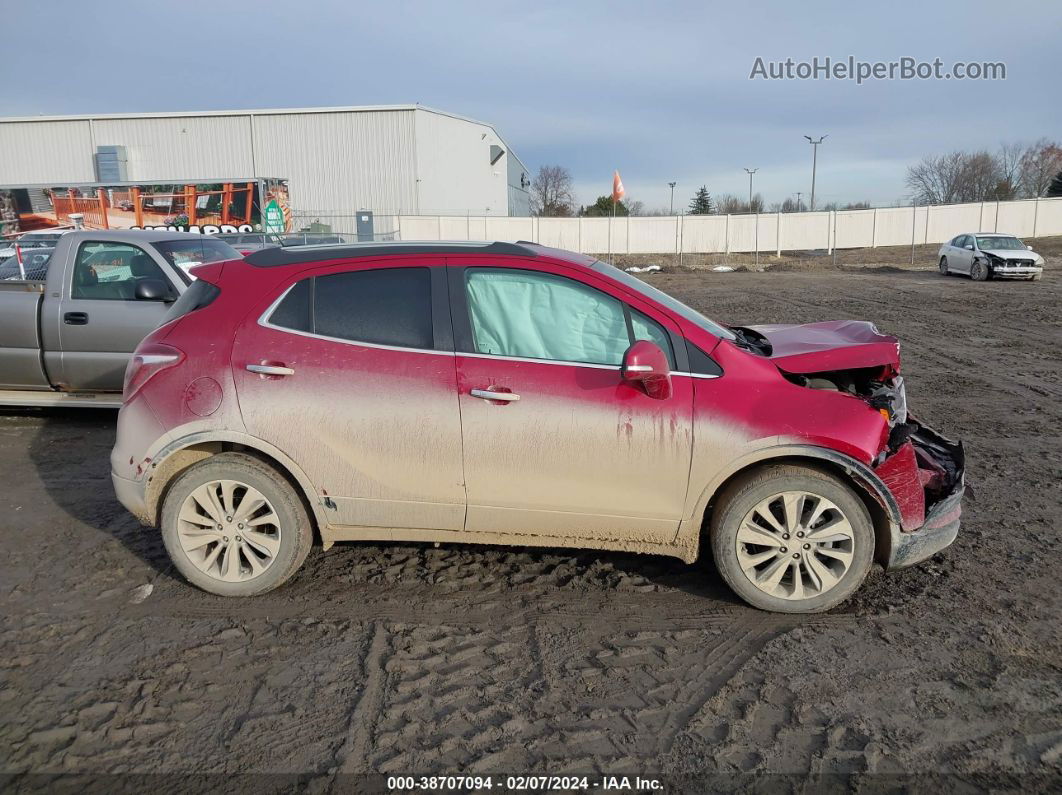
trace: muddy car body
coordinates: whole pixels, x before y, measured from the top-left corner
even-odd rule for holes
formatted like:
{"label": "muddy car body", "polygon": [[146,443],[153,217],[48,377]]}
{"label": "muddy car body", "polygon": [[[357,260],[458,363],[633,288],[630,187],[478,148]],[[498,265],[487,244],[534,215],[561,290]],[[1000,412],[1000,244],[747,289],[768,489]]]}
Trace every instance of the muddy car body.
{"label": "muddy car body", "polygon": [[913,564],[949,545],[957,534],[963,488],[963,450],[908,415],[896,341],[863,321],[727,329],[618,269],[584,256],[528,244],[399,244],[263,250],[238,261],[205,265],[165,322],[142,342],[130,364],[112,463],[112,479],[121,502],[146,524],[159,527],[175,564],[191,582],[219,594],[250,595],[277,586],[298,569],[316,532],[326,547],[345,540],[440,541],[624,550],[671,555],[692,563],[708,541],[722,575],[741,597],[762,608],[800,613],[826,609],[854,592],[874,559],[888,569]]}

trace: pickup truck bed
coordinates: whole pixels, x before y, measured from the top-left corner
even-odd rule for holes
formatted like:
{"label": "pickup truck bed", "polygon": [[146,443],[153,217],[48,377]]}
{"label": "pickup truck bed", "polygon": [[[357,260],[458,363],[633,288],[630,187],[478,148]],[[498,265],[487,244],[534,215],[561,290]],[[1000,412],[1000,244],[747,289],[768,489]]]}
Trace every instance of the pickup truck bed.
{"label": "pickup truck bed", "polygon": [[122,230],[82,230],[62,234],[48,263],[45,281],[0,279],[0,405],[120,407],[125,366],[140,340],[163,320],[170,305],[191,282],[184,269],[197,262],[239,258],[241,254],[226,244],[200,235],[164,231]]}

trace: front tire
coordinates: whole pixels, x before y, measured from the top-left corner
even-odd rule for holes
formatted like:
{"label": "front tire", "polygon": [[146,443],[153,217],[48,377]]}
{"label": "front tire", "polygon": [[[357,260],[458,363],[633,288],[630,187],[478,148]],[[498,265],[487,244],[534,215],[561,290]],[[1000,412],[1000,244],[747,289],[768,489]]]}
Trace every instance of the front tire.
{"label": "front tire", "polygon": [[771,465],[755,471],[728,487],[718,500],[710,522],[711,545],[717,569],[733,591],[750,605],[765,610],[788,613],[813,613],[830,609],[850,597],[865,579],[873,560],[875,537],[872,521],[862,500],[844,483],[827,473],[811,467],[788,465]]}
{"label": "front tire", "polygon": [[290,578],[303,563],[312,545],[313,529],[304,504],[286,478],[258,459],[240,453],[222,453],[194,465],[180,475],[169,488],[163,504],[161,530],[164,543],[174,565],[189,582],[213,594],[238,597],[254,596],[276,588]]}
{"label": "front tire", "polygon": [[990,272],[988,266],[983,261],[978,261],[973,264],[970,271],[970,276],[973,281],[986,281],[990,276]]}

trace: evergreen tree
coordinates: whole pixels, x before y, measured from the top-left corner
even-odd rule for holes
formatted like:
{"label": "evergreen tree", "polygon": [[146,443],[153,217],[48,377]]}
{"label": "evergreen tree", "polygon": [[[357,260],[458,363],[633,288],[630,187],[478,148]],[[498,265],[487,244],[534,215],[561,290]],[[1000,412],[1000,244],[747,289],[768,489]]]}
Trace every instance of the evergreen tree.
{"label": "evergreen tree", "polygon": [[688,214],[697,215],[711,214],[714,210],[714,208],[711,197],[706,187],[702,185],[697,191],[690,203]]}
{"label": "evergreen tree", "polygon": [[[613,214],[613,204],[611,196],[599,196],[596,201],[592,204],[580,209],[580,214],[587,217],[607,217]],[[615,204],[614,213],[616,217],[627,216],[630,214],[629,209],[625,203],[621,200]]]}
{"label": "evergreen tree", "polygon": [[1062,171],[1060,171],[1053,179],[1048,189],[1047,194],[1048,197],[1062,197]]}

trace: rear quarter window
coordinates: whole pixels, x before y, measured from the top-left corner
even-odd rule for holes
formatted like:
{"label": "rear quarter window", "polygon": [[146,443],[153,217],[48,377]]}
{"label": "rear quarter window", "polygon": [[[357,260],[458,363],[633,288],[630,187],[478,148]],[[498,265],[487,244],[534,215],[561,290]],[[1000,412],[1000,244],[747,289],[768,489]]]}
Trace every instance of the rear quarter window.
{"label": "rear quarter window", "polygon": [[352,271],[310,278],[294,283],[265,320],[271,326],[349,341],[421,349],[434,349],[431,301],[431,282],[429,269],[420,267]]}
{"label": "rear quarter window", "polygon": [[413,267],[354,271],[316,277],[313,293],[313,313],[314,333],[347,340],[421,349],[434,348],[432,322],[430,273],[428,268]]}

